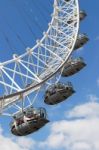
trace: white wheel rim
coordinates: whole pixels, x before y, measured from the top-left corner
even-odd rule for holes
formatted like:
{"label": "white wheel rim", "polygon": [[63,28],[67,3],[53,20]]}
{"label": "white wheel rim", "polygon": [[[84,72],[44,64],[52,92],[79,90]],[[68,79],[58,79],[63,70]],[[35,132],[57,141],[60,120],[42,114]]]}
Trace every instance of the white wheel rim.
{"label": "white wheel rim", "polygon": [[[10,105],[20,99],[20,98],[28,96],[31,92],[39,90],[40,86],[45,83],[59,71],[67,61],[73,51],[77,37],[79,28],[79,9],[78,0],[70,0],[70,2],[66,2],[65,0],[54,0],[54,9],[51,22],[47,31],[44,35],[42,39],[39,41],[37,41],[37,43],[33,48],[29,49],[27,49],[27,52],[20,56],[14,55],[13,59],[2,63],[0,63],[0,83],[3,89],[3,94],[5,91],[4,95],[0,97],[0,109],[2,110],[9,105]],[[31,81],[31,85],[27,87],[21,86],[20,84],[24,81],[26,85]],[[71,18],[73,19],[72,23],[69,23],[70,19]],[[36,62],[32,62],[32,60],[34,61]]]}

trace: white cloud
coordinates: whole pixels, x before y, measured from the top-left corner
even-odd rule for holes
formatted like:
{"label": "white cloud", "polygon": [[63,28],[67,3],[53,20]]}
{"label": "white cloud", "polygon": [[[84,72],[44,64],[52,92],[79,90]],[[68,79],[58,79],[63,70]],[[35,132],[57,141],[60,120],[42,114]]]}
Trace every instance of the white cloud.
{"label": "white cloud", "polygon": [[22,149],[26,150],[24,149],[29,150],[31,150],[29,149],[33,150],[33,146],[34,148],[36,144],[36,140],[35,142],[34,140],[30,138],[22,137],[23,138],[19,138],[17,139],[17,143],[21,148],[22,146]]}
{"label": "white cloud", "polygon": [[[47,135],[45,140],[43,141],[36,141],[31,138],[28,137],[12,139],[11,137],[4,137],[1,127],[0,130],[0,150],[12,150],[10,149],[19,150],[46,150],[44,149],[51,150],[99,150],[99,103],[95,101],[91,101],[81,105],[76,106],[69,111],[70,112],[65,112],[66,118],[66,119],[55,122],[52,123],[49,127],[50,132],[49,135]],[[68,114],[68,119],[67,117]]]}
{"label": "white cloud", "polygon": [[[42,148],[44,150],[47,146],[47,149],[52,150],[90,150],[99,150],[99,103],[95,102],[89,102],[82,105],[80,105],[75,107],[70,111],[68,113],[70,120],[63,120],[55,122],[51,125],[51,130],[50,134],[45,141],[39,143],[40,149]],[[81,118],[84,117],[83,119]]]}
{"label": "white cloud", "polygon": [[60,150],[60,149],[73,150],[94,150],[99,150],[99,146],[98,142],[99,138],[99,119],[89,119],[91,120],[83,119],[82,120],[78,119],[80,120],[69,121],[63,120],[59,122],[54,123],[51,128],[51,133],[45,142],[42,142],[41,145],[44,149],[44,147],[48,147],[51,150],[51,149],[55,149]]}
{"label": "white cloud", "polygon": [[65,113],[66,117],[70,118],[75,117],[79,117],[79,118],[83,117],[87,118],[91,117],[89,118],[95,117],[93,118],[98,117],[99,117],[99,103],[95,102],[87,102],[89,103],[85,103],[85,104],[74,107],[71,111]]}
{"label": "white cloud", "polygon": [[7,137],[4,136],[3,133],[2,129],[0,127],[0,150],[35,150],[33,148],[35,144],[35,143],[32,139],[28,138],[22,138],[24,137],[18,138],[18,136],[15,140],[15,138]]}
{"label": "white cloud", "polygon": [[85,142],[79,142],[81,141],[74,143],[71,147],[72,150],[91,150],[91,146],[93,147],[93,146],[89,144]]}

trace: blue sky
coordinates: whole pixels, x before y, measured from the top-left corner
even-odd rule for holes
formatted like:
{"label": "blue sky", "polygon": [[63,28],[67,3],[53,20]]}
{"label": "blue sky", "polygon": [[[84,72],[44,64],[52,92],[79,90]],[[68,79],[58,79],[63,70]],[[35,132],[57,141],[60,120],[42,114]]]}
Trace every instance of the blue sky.
{"label": "blue sky", "polygon": [[[8,150],[12,148],[16,150],[45,150],[47,145],[48,150],[91,150],[99,150],[99,145],[97,139],[99,139],[99,104],[99,71],[98,67],[99,57],[99,50],[98,46],[99,40],[99,0],[90,1],[92,0],[79,0],[81,10],[85,10],[88,16],[80,25],[80,33],[87,33],[90,40],[82,49],[76,52],[77,57],[80,56],[84,57],[87,67],[79,73],[67,79],[61,79],[61,81],[65,82],[68,80],[72,82],[76,91],[76,93],[66,101],[58,105],[53,107],[44,105],[47,109],[49,118],[52,121],[38,132],[28,136],[25,138],[17,138],[12,136],[9,130],[9,122],[10,122],[9,118],[3,117],[0,118],[1,129],[0,132],[0,149]],[[50,15],[52,11],[52,8],[53,0],[50,3],[49,0],[28,0],[28,2],[25,0],[1,0],[0,3],[0,62],[7,60],[11,58],[13,53],[22,54],[27,46],[32,47],[35,43],[36,39],[42,37],[42,31],[46,30],[48,26],[48,23],[51,19]],[[36,19],[36,23],[32,22]],[[88,131],[83,133],[83,130]],[[84,148],[82,149],[81,146]]]}

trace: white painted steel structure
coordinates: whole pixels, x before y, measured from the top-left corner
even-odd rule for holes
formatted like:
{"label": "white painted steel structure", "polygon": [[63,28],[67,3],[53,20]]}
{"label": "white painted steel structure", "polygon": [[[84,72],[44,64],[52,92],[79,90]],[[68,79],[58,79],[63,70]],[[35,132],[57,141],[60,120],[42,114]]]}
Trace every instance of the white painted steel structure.
{"label": "white painted steel structure", "polygon": [[78,0],[68,0],[70,1],[62,0],[54,0],[54,4],[53,8],[54,8],[51,22],[49,23],[49,27],[47,31],[48,32],[45,32],[43,37],[41,40],[37,40],[37,44],[32,48],[27,48],[26,51],[27,52],[20,56],[16,54],[13,55],[13,59],[5,62],[0,63],[0,91],[1,89],[0,96],[0,108],[1,114],[3,114],[3,110],[9,106],[13,105],[14,106],[20,109],[20,107],[15,103],[18,101],[23,101],[23,106],[24,104],[24,99],[27,98],[31,106],[32,104],[31,100],[28,97],[29,94],[36,91],[36,97],[40,88],[43,84],[48,85],[50,84],[49,79],[51,79],[55,74],[59,73],[61,69],[64,65],[70,56],[73,51],[77,37],[79,28],[79,9]]}

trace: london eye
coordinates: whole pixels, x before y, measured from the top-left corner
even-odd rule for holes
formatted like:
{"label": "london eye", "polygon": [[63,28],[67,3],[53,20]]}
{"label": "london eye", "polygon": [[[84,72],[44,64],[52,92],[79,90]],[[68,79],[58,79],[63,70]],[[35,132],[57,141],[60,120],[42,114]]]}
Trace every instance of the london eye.
{"label": "london eye", "polygon": [[[27,47],[25,52],[21,55],[17,54],[13,54],[12,59],[7,60],[3,62],[0,62],[0,90],[1,88],[0,97],[0,115],[4,115],[12,117],[11,127],[11,132],[15,135],[20,136],[27,135],[36,131],[37,131],[47,123],[49,122],[47,115],[47,111],[45,107],[39,106],[38,108],[34,107],[34,104],[37,99],[38,95],[42,92],[44,96],[43,102],[47,105],[55,105],[65,100],[75,92],[74,88],[71,82],[63,83],[59,82],[61,77],[67,77],[72,75],[78,72],[87,65],[86,64],[83,58],[72,58],[72,54],[75,53],[76,49],[80,48],[89,40],[86,34],[79,34],[79,26],[80,22],[86,17],[85,11],[79,11],[79,4],[78,0],[53,0],[53,12],[51,15],[51,20],[48,26],[47,31],[43,32],[42,38],[36,40],[36,44],[32,47]],[[30,97],[31,93],[33,98]],[[51,0],[46,0],[49,1]]]}

